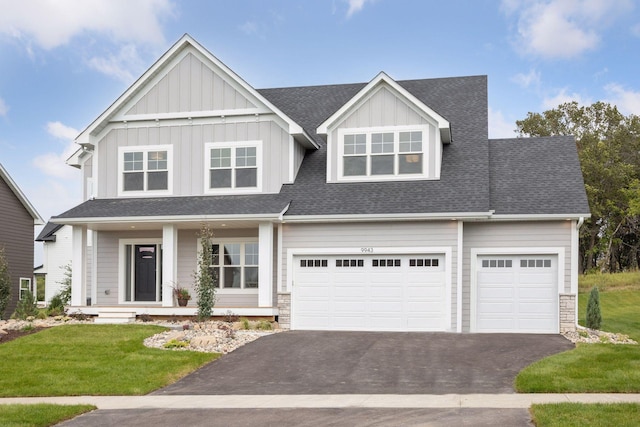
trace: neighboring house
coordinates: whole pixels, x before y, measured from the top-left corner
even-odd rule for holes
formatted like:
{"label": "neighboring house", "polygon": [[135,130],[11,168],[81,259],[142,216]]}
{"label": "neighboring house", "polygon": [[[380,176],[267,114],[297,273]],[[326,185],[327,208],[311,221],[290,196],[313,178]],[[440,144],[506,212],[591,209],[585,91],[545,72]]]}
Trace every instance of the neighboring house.
{"label": "neighboring house", "polygon": [[54,295],[58,294],[62,289],[62,284],[66,277],[66,266],[71,266],[72,252],[72,227],[48,222],[38,235],[35,241],[43,242],[43,266],[36,271],[36,274],[45,276],[45,288],[44,301],[48,303]]}
{"label": "neighboring house", "polygon": [[34,260],[34,246],[33,242],[34,226],[43,224],[43,220],[24,194],[10,176],[4,167],[0,163],[0,247],[3,247],[12,282],[12,294],[9,302],[2,317],[7,319],[15,310],[18,300],[22,298],[26,290],[33,292]]}
{"label": "neighboring house", "polygon": [[[184,36],[76,138],[81,147],[68,162],[82,170],[87,201],[51,220],[72,226],[73,252],[72,308],[99,315],[114,311],[156,315],[194,315],[196,298],[185,308],[178,307],[171,293],[173,283],[191,286],[199,252],[197,232],[204,223],[214,230],[212,267],[220,274],[214,315],[231,311],[242,316],[272,316],[291,329],[554,333],[575,327],[578,265],[578,229],[589,210],[573,137],[488,140],[487,79],[483,76],[397,81],[382,72],[368,83],[255,90],[188,35]],[[94,250],[86,250],[89,237]]]}

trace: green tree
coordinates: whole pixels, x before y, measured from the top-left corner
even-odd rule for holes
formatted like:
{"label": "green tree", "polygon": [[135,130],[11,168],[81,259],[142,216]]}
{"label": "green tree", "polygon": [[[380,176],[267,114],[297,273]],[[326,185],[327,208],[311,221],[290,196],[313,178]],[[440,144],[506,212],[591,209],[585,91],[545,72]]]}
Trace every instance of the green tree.
{"label": "green tree", "polygon": [[18,302],[14,313],[12,317],[17,318],[15,319],[25,320],[30,317],[36,317],[39,312],[36,301],[34,295],[28,290],[24,292],[22,298]]}
{"label": "green tree", "polygon": [[587,305],[586,320],[586,327],[590,329],[598,330],[600,329],[602,320],[600,303],[599,292],[597,287],[593,287],[591,291]]}
{"label": "green tree", "polygon": [[211,268],[212,258],[213,255],[211,241],[213,237],[213,232],[208,226],[204,225],[199,232],[198,237],[200,244],[200,248],[198,255],[197,268],[193,275],[197,300],[197,309],[196,318],[200,321],[205,321],[211,317],[213,308],[215,303],[215,284],[217,281],[217,271]]}
{"label": "green tree", "polygon": [[5,311],[10,300],[11,296],[11,276],[10,276],[8,263],[6,259],[4,247],[0,246],[0,319],[2,319]]}
{"label": "green tree", "polygon": [[66,265],[59,267],[64,270],[62,280],[56,282],[61,285],[61,289],[57,294],[62,301],[63,305],[69,305],[71,301],[72,283],[72,268],[70,264],[66,264]]}
{"label": "green tree", "polygon": [[526,136],[574,135],[577,147],[592,217],[586,220],[580,232],[580,265],[583,270],[590,270],[599,267],[603,272],[638,267],[637,256],[640,246],[640,220],[632,207],[634,198],[640,201],[640,193],[634,183],[640,176],[640,119],[635,115],[625,116],[609,103],[597,102],[589,106],[579,106],[575,101],[541,113],[529,113],[525,119],[516,122],[518,135]]}

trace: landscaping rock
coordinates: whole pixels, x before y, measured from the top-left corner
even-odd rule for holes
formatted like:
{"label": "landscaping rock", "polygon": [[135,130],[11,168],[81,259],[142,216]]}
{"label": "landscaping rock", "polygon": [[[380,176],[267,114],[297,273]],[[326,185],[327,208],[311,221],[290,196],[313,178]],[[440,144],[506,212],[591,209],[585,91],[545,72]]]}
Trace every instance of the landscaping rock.
{"label": "landscaping rock", "polygon": [[617,344],[629,344],[636,345],[638,343],[626,335],[622,334],[589,329],[578,325],[576,331],[571,331],[563,333],[563,336],[574,343],[594,343]]}

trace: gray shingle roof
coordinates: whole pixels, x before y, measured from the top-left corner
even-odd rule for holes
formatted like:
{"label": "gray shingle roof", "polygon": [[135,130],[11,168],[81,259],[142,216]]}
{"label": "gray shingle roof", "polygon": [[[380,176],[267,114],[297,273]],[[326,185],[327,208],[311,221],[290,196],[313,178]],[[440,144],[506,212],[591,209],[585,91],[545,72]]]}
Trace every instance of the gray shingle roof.
{"label": "gray shingle roof", "polygon": [[492,209],[505,214],[559,213],[564,214],[589,212],[574,144],[560,138],[488,140],[487,93],[487,76],[449,78],[397,81],[400,85],[451,123],[453,142],[444,146],[440,180],[424,181],[353,183],[326,183],[326,142],[323,136],[316,134],[316,128],[362,89],[367,83],[266,89],[257,91],[306,130],[320,147],[317,151],[308,150],[294,183],[284,185],[279,195],[212,196],[90,200],[62,214],[60,218],[147,216],[277,214],[291,202],[286,215],[341,215],[487,212]]}
{"label": "gray shingle roof", "polygon": [[589,208],[579,162],[574,138],[570,136],[506,139],[489,140],[490,153],[491,205],[496,214],[589,214]]}
{"label": "gray shingle roof", "polygon": [[35,240],[36,241],[49,241],[56,242],[56,237],[55,233],[64,226],[61,224],[56,224],[51,222],[47,222]]}

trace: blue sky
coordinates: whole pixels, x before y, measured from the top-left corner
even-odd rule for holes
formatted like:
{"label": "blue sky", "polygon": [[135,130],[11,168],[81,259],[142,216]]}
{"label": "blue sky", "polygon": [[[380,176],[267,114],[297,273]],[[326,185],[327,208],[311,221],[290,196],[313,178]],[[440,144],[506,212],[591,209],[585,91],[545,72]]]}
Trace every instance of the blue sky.
{"label": "blue sky", "polygon": [[46,220],[81,201],[79,175],[63,162],[74,150],[73,139],[184,33],[188,33],[256,88],[360,82],[370,81],[381,70],[396,80],[485,74],[489,77],[490,137],[514,137],[515,120],[574,99],[584,105],[600,100],[615,103],[624,114],[640,114],[640,4],[630,0],[453,0],[449,1],[381,0],[238,0],[232,1],[178,0],[0,0],[0,161]]}

